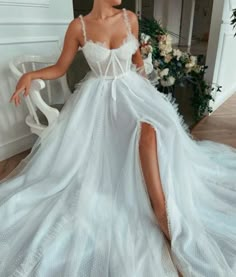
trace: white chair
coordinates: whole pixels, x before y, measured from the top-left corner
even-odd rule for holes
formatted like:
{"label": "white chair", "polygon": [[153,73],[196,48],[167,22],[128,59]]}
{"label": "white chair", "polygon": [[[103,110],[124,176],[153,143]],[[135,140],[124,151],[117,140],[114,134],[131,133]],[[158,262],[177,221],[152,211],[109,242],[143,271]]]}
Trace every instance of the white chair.
{"label": "white chair", "polygon": [[[71,94],[71,91],[68,86],[66,77],[65,75],[55,80],[50,80],[44,81],[40,79],[36,79],[31,82],[31,86],[30,91],[28,96],[24,97],[29,113],[26,117],[25,122],[30,128],[32,133],[34,133],[40,136],[44,130],[54,122],[57,118],[61,109]],[[9,63],[10,70],[17,81],[26,72],[39,69],[53,64],[57,61],[56,57],[45,57],[30,55],[25,55],[16,58]],[[62,94],[60,101],[62,103],[54,103],[53,90],[55,94],[56,93]]]}

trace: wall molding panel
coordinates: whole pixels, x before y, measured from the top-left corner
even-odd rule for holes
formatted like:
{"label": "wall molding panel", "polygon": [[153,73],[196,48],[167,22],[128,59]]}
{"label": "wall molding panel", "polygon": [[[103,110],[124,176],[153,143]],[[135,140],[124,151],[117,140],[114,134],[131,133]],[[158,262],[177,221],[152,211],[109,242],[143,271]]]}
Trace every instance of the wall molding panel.
{"label": "wall molding panel", "polygon": [[[232,39],[234,39],[234,33],[228,32],[224,32],[223,36],[223,40],[222,45],[220,50],[220,54],[219,57],[216,58],[220,60],[218,61],[222,61],[224,57],[223,58],[224,54],[224,50],[226,46],[227,40],[231,38]],[[217,81],[219,80],[222,73],[221,70],[222,72],[222,66],[219,65],[217,69]]]}
{"label": "wall molding panel", "polygon": [[40,20],[37,21],[33,19],[26,19],[20,20],[13,18],[15,19],[0,20],[0,25],[13,26],[17,25],[18,26],[25,26],[29,25],[31,26],[35,26],[56,25],[60,26],[63,25],[67,25],[72,21],[66,20],[43,20],[45,21]]}
{"label": "wall molding panel", "polygon": [[28,112],[26,107],[21,106],[17,110],[12,107],[12,103],[9,102],[9,99],[12,94],[16,81],[11,74],[9,67],[9,61],[16,57],[28,54],[43,56],[59,56],[61,52],[66,30],[71,21],[74,19],[73,5],[73,1],[63,0],[0,0],[0,54],[0,81],[1,85],[0,98],[0,160],[4,160],[27,149],[31,148],[35,140],[35,135],[31,134],[29,129],[25,123],[25,117]]}
{"label": "wall molding panel", "polygon": [[15,6],[32,7],[37,7],[48,8],[50,3],[50,0],[18,0],[12,0],[4,1],[0,0],[0,6]]}
{"label": "wall molding panel", "polygon": [[41,43],[47,43],[54,42],[58,43],[58,47],[59,45],[60,40],[59,36],[44,36],[40,37],[20,37],[16,39],[17,38],[8,38],[0,39],[0,45],[5,45],[20,44],[24,44]]}
{"label": "wall molding panel", "polygon": [[[232,57],[228,55],[228,47],[229,43],[233,47],[234,42],[235,44],[234,32],[230,31],[227,29],[222,27],[222,32],[220,36],[220,41],[218,45],[218,54],[216,60],[215,73],[214,82],[218,84],[223,86],[222,91],[223,92],[218,92],[215,96],[215,102],[211,101],[211,105],[213,109],[214,110],[215,110],[219,107],[230,97],[235,93],[236,89],[236,83],[234,82],[235,78],[231,73],[235,71],[230,71],[230,76],[225,77],[225,70],[229,70],[226,68],[229,68],[231,63],[233,62]],[[229,77],[229,79],[226,78]]]}

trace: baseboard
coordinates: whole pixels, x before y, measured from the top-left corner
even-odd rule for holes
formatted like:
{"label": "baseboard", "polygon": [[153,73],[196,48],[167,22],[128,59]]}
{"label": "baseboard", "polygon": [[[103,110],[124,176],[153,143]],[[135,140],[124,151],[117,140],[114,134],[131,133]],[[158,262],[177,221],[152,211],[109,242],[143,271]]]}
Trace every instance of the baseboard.
{"label": "baseboard", "polygon": [[21,137],[13,141],[9,141],[8,143],[1,146],[0,147],[0,161],[6,160],[7,159],[15,155],[25,151],[31,148],[35,142],[37,138],[38,137],[34,134],[28,134],[28,135]]}

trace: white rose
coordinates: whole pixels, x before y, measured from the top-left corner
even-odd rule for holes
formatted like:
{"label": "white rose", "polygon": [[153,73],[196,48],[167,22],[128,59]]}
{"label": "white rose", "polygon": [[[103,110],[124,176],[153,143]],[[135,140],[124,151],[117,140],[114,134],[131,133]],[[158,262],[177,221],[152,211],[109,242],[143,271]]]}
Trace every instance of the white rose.
{"label": "white rose", "polygon": [[167,54],[164,59],[166,63],[168,63],[172,60],[172,56],[169,54]]}
{"label": "white rose", "polygon": [[169,68],[167,68],[163,69],[162,71],[160,71],[159,75],[162,79],[165,75],[166,77],[169,73]]}
{"label": "white rose", "polygon": [[167,80],[161,80],[161,85],[165,87],[172,86],[175,82],[175,78],[172,76],[170,76],[170,78],[169,76]]}
{"label": "white rose", "polygon": [[173,84],[174,84],[176,79],[172,76],[169,76],[168,79],[168,81],[171,87]]}
{"label": "white rose", "polygon": [[189,63],[185,64],[185,66],[187,69],[191,69],[193,66],[193,64],[192,63]]}
{"label": "white rose", "polygon": [[185,66],[188,70],[188,72],[192,70],[196,65],[197,61],[197,57],[195,56],[190,56],[188,64],[187,62]]}
{"label": "white rose", "polygon": [[190,56],[190,60],[191,64],[194,64],[194,66],[197,62],[197,57],[195,56]]}
{"label": "white rose", "polygon": [[157,60],[156,61],[155,59],[153,64],[155,68],[158,68],[160,64]]}
{"label": "white rose", "polygon": [[143,43],[147,43],[150,39],[151,37],[148,35],[144,33],[142,33],[141,36],[141,40]]}
{"label": "white rose", "polygon": [[148,47],[150,53],[151,52],[152,54],[153,50],[153,47],[150,45],[146,46]]}
{"label": "white rose", "polygon": [[171,45],[172,43],[172,37],[168,34],[167,33],[166,39],[166,43],[167,45]]}
{"label": "white rose", "polygon": [[143,60],[144,62],[145,72],[148,74],[150,74],[153,70],[152,55],[150,52],[147,58]]}
{"label": "white rose", "polygon": [[161,51],[161,52],[169,54],[167,53],[170,53],[172,50],[172,46],[171,45],[167,45],[164,43],[159,43],[159,48]]}
{"label": "white rose", "polygon": [[160,55],[164,57],[172,52],[172,48],[166,48],[163,50],[161,50]]}
{"label": "white rose", "polygon": [[178,49],[173,49],[173,56],[176,56],[178,61],[179,61],[180,57],[182,56],[182,52]]}

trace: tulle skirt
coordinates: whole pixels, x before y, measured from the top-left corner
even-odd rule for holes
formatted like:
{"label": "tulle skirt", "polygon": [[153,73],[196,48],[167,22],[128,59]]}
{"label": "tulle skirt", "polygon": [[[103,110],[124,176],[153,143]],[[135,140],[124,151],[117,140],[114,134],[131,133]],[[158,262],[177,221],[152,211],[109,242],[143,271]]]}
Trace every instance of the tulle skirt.
{"label": "tulle skirt", "polygon": [[[46,130],[42,138],[38,138],[30,153],[10,175],[0,182],[0,276],[49,277],[135,277],[178,276],[177,269],[186,277],[236,277],[236,149],[226,145],[206,140],[202,141],[194,141],[173,99],[157,91],[150,82],[131,70],[120,78],[112,79],[97,77],[90,72],[77,87],[63,108],[58,119],[51,128]],[[151,206],[150,201],[142,171],[138,149],[142,122],[147,122],[155,129],[157,142],[157,153],[168,218],[168,225],[171,238],[171,248],[161,231]]]}

